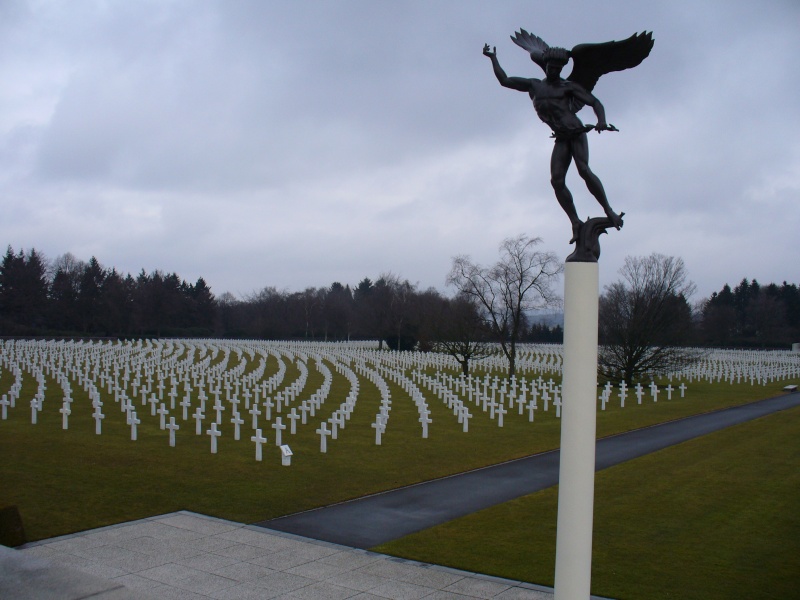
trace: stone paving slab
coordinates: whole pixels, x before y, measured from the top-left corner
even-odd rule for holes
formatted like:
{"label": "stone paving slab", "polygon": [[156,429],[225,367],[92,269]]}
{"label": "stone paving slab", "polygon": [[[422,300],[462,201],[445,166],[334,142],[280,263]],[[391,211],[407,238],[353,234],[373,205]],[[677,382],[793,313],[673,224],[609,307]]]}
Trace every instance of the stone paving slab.
{"label": "stone paving slab", "polygon": [[143,596],[129,589],[122,583],[110,578],[99,577],[88,572],[52,563],[47,560],[8,548],[0,545],[0,598],[19,600],[80,600],[88,597],[97,600],[141,600]]}
{"label": "stone paving slab", "polygon": [[[0,598],[77,600],[88,597],[100,600],[170,599],[179,600],[422,600],[469,600],[482,599],[513,600],[552,600],[552,589],[398,558],[183,511],[28,544],[17,550],[4,549],[0,555]],[[29,576],[33,572],[41,574],[42,582]]]}

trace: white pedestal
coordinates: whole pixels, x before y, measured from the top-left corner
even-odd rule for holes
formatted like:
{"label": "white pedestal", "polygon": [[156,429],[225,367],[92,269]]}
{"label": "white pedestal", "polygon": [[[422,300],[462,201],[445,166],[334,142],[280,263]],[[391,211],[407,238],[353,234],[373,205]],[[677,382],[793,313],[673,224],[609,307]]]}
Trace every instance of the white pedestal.
{"label": "white pedestal", "polygon": [[588,600],[590,596],[596,428],[596,410],[595,401],[597,381],[599,268],[598,263],[573,262],[565,264],[565,293],[563,386],[556,556],[555,579],[555,600]]}

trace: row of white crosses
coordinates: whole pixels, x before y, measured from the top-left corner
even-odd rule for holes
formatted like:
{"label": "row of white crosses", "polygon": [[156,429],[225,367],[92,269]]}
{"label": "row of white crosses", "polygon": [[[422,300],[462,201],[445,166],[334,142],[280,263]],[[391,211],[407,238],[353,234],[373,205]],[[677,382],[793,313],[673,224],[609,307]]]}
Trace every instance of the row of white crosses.
{"label": "row of white crosses", "polygon": [[[413,375],[417,382],[429,389],[445,403],[462,426],[462,431],[466,433],[469,427],[469,420],[473,416],[469,411],[468,405],[463,402],[461,398],[443,383],[436,377],[429,376],[417,370]],[[502,414],[499,420],[499,426],[502,427]]]}
{"label": "row of white crosses", "polygon": [[[455,378],[452,374],[438,373],[432,379],[419,374],[417,375],[452,408],[460,410],[459,402],[473,403],[489,414],[490,419],[497,420],[498,426],[503,427],[504,416],[516,408],[517,414],[521,416],[527,411],[529,422],[534,422],[535,412],[539,408],[537,400],[542,399],[544,410],[548,411],[551,400],[556,409],[556,418],[560,417],[561,401],[561,388],[552,379],[544,380],[542,376],[529,381],[522,377],[500,378],[496,376],[492,378],[487,374],[482,378],[470,375],[465,378],[462,374]],[[460,401],[457,394],[461,395]]]}
{"label": "row of white crosses", "polygon": [[[551,399],[555,400],[560,397],[560,387],[556,385],[551,378],[546,383],[541,376],[537,380],[531,379],[529,384],[525,377],[518,379],[515,375],[511,379],[510,387],[505,379],[501,381],[496,377],[491,380],[486,374],[483,379],[460,378],[459,385],[466,386],[471,400],[473,387],[475,392],[475,401],[486,411],[488,406],[491,415],[492,405],[498,401],[502,403],[507,401],[510,410],[516,402],[518,415],[523,415],[526,408],[530,422],[534,421],[539,399],[541,396],[544,410],[548,411]],[[561,400],[557,404],[557,416],[561,416],[558,410]]]}
{"label": "row of white crosses", "polygon": [[[753,385],[766,385],[771,382],[800,378],[800,355],[786,350],[767,351],[751,350],[689,349],[702,358],[696,363],[684,369],[664,375],[671,382],[684,380],[689,383],[699,380],[718,383],[724,381],[732,384],[749,383]],[[518,357],[516,361],[517,373],[521,375],[527,373],[560,375],[563,362],[563,346],[555,344],[521,344],[517,346]],[[470,371],[507,371],[507,363],[498,352],[495,357],[470,362]],[[456,369],[457,365],[451,364],[452,371]]]}
{"label": "row of white crosses", "polygon": [[[431,411],[418,384],[428,388],[451,409],[466,433],[471,416],[465,406],[475,403],[502,427],[504,417],[514,409],[521,415],[527,410],[531,422],[540,400],[546,412],[551,401],[560,416],[560,389],[551,379],[516,377],[454,377],[450,372],[459,367],[450,356],[433,353],[375,351],[375,343],[337,344],[211,340],[151,340],[119,343],[2,341],[0,345],[0,367],[14,375],[14,383],[0,401],[0,415],[4,420],[21,393],[23,371],[30,373],[38,385],[31,403],[31,419],[35,421],[49,394],[44,376],[53,378],[61,388],[63,428],[67,429],[73,408],[71,384],[80,385],[91,398],[96,434],[102,432],[103,396],[120,406],[135,441],[140,420],[137,410],[151,413],[174,446],[180,423],[195,420],[195,435],[209,435],[212,451],[216,451],[223,423],[231,423],[235,440],[249,437],[259,457],[265,440],[264,427],[273,429],[276,446],[314,418],[329,395],[332,377],[325,363],[332,365],[350,381],[351,391],[330,417],[319,425],[320,451],[327,451],[327,443],[348,421],[358,398],[358,378],[352,368],[379,388],[382,402],[374,424],[377,445],[388,427],[392,399],[386,380],[396,383],[406,395],[393,400],[415,402],[423,437],[428,437]],[[682,376],[737,380],[766,381],[800,374],[799,355],[789,353],[715,352]],[[546,345],[522,351],[523,363],[549,373],[561,370],[561,346]],[[304,391],[311,362],[326,381],[310,395]],[[661,392],[670,400],[674,389],[685,392],[685,382],[675,388],[649,388],[655,402]],[[285,382],[287,361],[295,365],[300,375],[295,381]],[[622,406],[629,391],[636,393],[639,404],[645,392],[643,387],[619,390]],[[267,377],[267,361],[277,362],[278,371]],[[432,376],[422,381],[422,370],[434,371]],[[603,408],[613,394],[604,392]]]}
{"label": "row of white crosses", "polygon": [[379,373],[383,373],[388,379],[400,387],[411,399],[417,409],[419,415],[418,422],[421,424],[422,436],[426,440],[429,435],[429,430],[428,426],[433,422],[431,418],[431,412],[424,396],[412,379],[406,376],[403,371],[393,365],[386,365],[376,361],[376,368]]}
{"label": "row of white crosses", "polygon": [[688,381],[703,380],[712,383],[726,382],[730,384],[749,383],[753,385],[765,385],[775,381],[788,380],[800,378],[800,354],[786,351],[738,351],[722,350],[702,351],[698,350],[702,357],[696,364],[681,373]]}
{"label": "row of white crosses", "polygon": [[379,372],[369,367],[365,360],[360,359],[355,362],[355,372],[369,380],[378,388],[381,399],[379,409],[374,422],[370,425],[375,431],[375,445],[382,445],[382,437],[386,430],[392,405],[391,397],[391,393],[386,382]]}
{"label": "row of white crosses", "polygon": [[[527,374],[550,375],[560,375],[563,362],[563,346],[554,344],[517,344],[516,372],[521,376]],[[474,373],[479,371],[488,372],[500,372],[508,374],[509,365],[498,344],[496,353],[492,356],[475,361],[469,361],[470,371]]]}
{"label": "row of white crosses", "polygon": [[22,387],[22,373],[18,366],[14,363],[9,361],[7,357],[4,356],[0,358],[4,367],[14,375],[15,380],[9,389],[7,394],[3,394],[0,398],[0,418],[6,421],[8,414],[8,408],[15,408],[16,402],[20,395]]}
{"label": "row of white crosses", "polygon": [[[672,400],[674,392],[679,391],[681,399],[685,397],[685,393],[688,388],[684,382],[674,388],[671,383],[661,389],[653,380],[648,386],[650,395],[654,403],[658,401],[659,394],[663,391],[666,395],[666,400]],[[601,410],[606,410],[607,403],[613,398],[614,392],[614,385],[610,382],[606,382],[599,397]],[[618,384],[618,396],[620,404],[620,408],[625,408],[625,402],[630,389],[624,380]],[[637,404],[641,405],[643,396],[645,395],[645,387],[637,382],[633,390],[637,400]]]}
{"label": "row of white crosses", "polygon": [[[360,386],[358,376],[345,364],[335,360],[334,365],[335,370],[344,376],[350,384],[350,390],[344,400],[327,421],[323,421],[316,433],[320,434],[320,452],[327,452],[327,438],[329,434],[332,440],[337,440],[339,429],[345,429],[347,420],[349,422],[357,400]],[[330,424],[330,430],[326,427]]]}
{"label": "row of white crosses", "polygon": [[[380,374],[384,375],[391,381],[402,388],[411,399],[419,415],[418,421],[422,432],[422,438],[427,439],[429,435],[429,425],[434,422],[431,416],[431,411],[424,396],[414,382],[405,375],[403,370],[421,362],[416,356],[406,353],[397,360],[394,356],[387,360],[387,354],[369,353],[368,359],[372,361],[375,366],[376,376],[380,380],[376,384],[382,391],[382,405],[391,404],[388,387]],[[373,425],[376,430],[376,444],[380,444],[381,436],[385,431],[388,418],[388,410],[383,408],[376,417],[376,421]],[[434,359],[428,356],[424,359],[428,362],[444,362],[452,357],[445,358],[441,355],[433,355]],[[381,419],[381,412],[387,413],[386,419]],[[361,353],[363,359],[364,352]]]}
{"label": "row of white crosses", "polygon": [[[560,374],[563,357],[562,346],[550,344],[517,344],[517,373]],[[455,371],[460,369],[460,365],[451,355],[427,352],[403,351],[391,353],[392,367],[405,372],[418,371]],[[503,357],[498,344],[496,355],[482,359],[470,361],[470,371],[497,372],[508,372],[508,361]],[[385,362],[385,354],[375,350],[374,342],[356,346],[349,342],[347,352],[355,357],[360,357],[371,362]],[[307,348],[315,347],[315,342],[296,342],[293,344],[307,344]]]}
{"label": "row of white crosses", "polygon": [[[152,415],[159,414],[160,428],[169,430],[170,446],[175,444],[175,431],[180,428],[173,416],[166,424],[166,415],[170,413],[164,404],[157,401],[164,398],[164,377],[158,377],[158,398],[155,391],[140,380],[145,377],[152,384],[153,371],[149,368],[147,360],[138,362],[139,368],[144,367],[144,374],[140,371],[132,378],[129,366],[138,364],[128,354],[126,371],[122,376],[126,386],[121,388],[112,384],[113,379],[118,385],[118,380],[106,373],[98,373],[99,362],[92,362],[92,358],[97,359],[100,351],[96,348],[89,349],[93,356],[87,357],[81,356],[77,365],[70,369],[70,354],[74,354],[76,346],[79,350],[88,349],[81,343],[72,346],[66,351],[59,354],[59,358],[46,363],[48,371],[52,371],[64,390],[64,401],[61,411],[64,429],[68,428],[68,418],[71,413],[71,399],[68,376],[61,371],[66,369],[87,391],[92,402],[93,414],[96,424],[96,433],[100,434],[102,429],[102,421],[105,417],[102,412],[103,403],[92,378],[100,376],[102,386],[108,381],[108,393],[113,391],[115,401],[120,402],[123,411],[127,416],[127,422],[131,427],[131,437],[134,441],[137,437],[137,427],[141,422],[133,408],[133,400],[127,396],[127,385],[129,381],[138,397],[139,388],[144,385],[142,392],[142,403],[150,403]],[[21,361],[29,367],[39,382],[39,390],[31,402],[32,410],[32,421],[36,423],[36,415],[41,410],[46,386],[43,378],[31,360],[29,351]],[[242,422],[235,410],[239,399],[228,397],[234,408],[234,436],[238,439],[238,429]],[[170,408],[175,408],[176,382],[173,374],[171,378]],[[183,402],[184,420],[187,418],[185,401],[188,400],[190,387],[187,379],[185,388],[187,392]],[[216,427],[212,427],[212,451],[216,450]],[[18,395],[21,385],[14,385],[12,389],[12,402]],[[200,390],[200,400],[203,406],[197,408],[201,414],[204,409],[204,389]],[[239,366],[233,370],[234,374],[242,374],[245,365],[240,362]],[[194,361],[191,353],[184,362],[189,365],[193,365]],[[261,382],[271,391],[273,381]],[[2,355],[5,361],[12,360],[5,351]],[[300,386],[295,385],[291,393],[296,395]],[[215,425],[220,423],[220,415],[218,410]],[[219,382],[213,392],[220,393]],[[171,360],[172,366],[175,367],[177,360]],[[259,370],[263,373],[263,360]],[[41,350],[41,343],[37,343],[36,347]],[[221,408],[217,397],[216,407]],[[210,361],[200,362],[207,366]],[[115,371],[115,375],[120,376],[119,371]],[[201,430],[198,423],[198,435]],[[225,360],[219,363],[224,366]],[[246,398],[249,391],[245,390]],[[225,388],[230,392],[230,386]],[[120,353],[118,347],[115,352]]]}

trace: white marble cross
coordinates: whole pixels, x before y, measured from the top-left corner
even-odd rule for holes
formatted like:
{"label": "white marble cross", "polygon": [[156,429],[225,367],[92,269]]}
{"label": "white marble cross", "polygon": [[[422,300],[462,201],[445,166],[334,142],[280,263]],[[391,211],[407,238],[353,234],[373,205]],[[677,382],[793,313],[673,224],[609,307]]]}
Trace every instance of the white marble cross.
{"label": "white marble cross", "polygon": [[293,408],[288,416],[291,422],[290,425],[290,434],[295,436],[296,432],[296,422],[300,417],[295,408]]}
{"label": "white marble cross", "polygon": [[167,394],[170,399],[170,409],[174,411],[175,405],[175,398],[177,397],[178,393],[176,388],[172,387],[170,392]]}
{"label": "white marble cross", "polygon": [[[71,413],[71,411],[69,407],[69,403],[64,403],[59,411],[62,415],[62,429],[68,429],[68,418]],[[3,407],[3,411],[5,412],[5,407]]]}
{"label": "white marble cross", "polygon": [[[341,429],[345,429],[346,423],[345,415],[340,409],[335,412],[331,418],[335,426],[334,429],[335,430],[337,425]],[[335,435],[332,435],[333,439],[337,439]],[[347,414],[349,419],[349,411]]]}
{"label": "white marble cross", "polygon": [[[516,402],[518,406],[518,413],[520,416],[524,414],[523,413],[525,406],[527,402],[526,394],[526,390],[520,390],[520,394],[516,398]],[[524,378],[523,381],[524,383]]]}
{"label": "white marble cross", "polygon": [[327,421],[323,421],[320,426],[315,432],[321,436],[320,443],[320,453],[327,453],[327,436],[332,433],[327,429]]}
{"label": "white marble cross", "polygon": [[301,412],[301,422],[303,425],[307,424],[307,415],[310,409],[310,407],[306,404],[305,400],[300,406],[299,408]]}
{"label": "white marble cross", "polygon": [[102,427],[102,421],[105,417],[100,410],[98,406],[95,411],[92,415],[95,420],[96,424],[95,431],[96,435],[100,435]]}
{"label": "white marble cross", "polygon": [[183,411],[183,415],[182,416],[184,421],[187,420],[188,416],[188,409],[191,405],[189,396],[188,395],[180,402],[180,406],[181,406]]}
{"label": "white marble cross", "polygon": [[498,425],[499,427],[503,427],[503,417],[506,413],[507,412],[503,404],[499,404],[496,410],[496,413],[498,417]]}
{"label": "white marble cross", "polygon": [[164,404],[160,404],[159,410],[155,411],[159,414],[160,420],[160,429],[164,431],[166,424],[166,416],[169,412]]}
{"label": "white marble cross", "polygon": [[169,431],[169,443],[170,447],[175,447],[175,430],[180,429],[180,426],[175,423],[175,417],[170,417],[169,424],[165,426]]}
{"label": "white marble cross", "polygon": [[608,391],[607,389],[603,389],[599,398],[601,402],[601,410],[604,411],[606,407],[606,403],[608,399]]}
{"label": "white marble cross", "polygon": [[234,426],[234,440],[240,440],[240,425],[244,423],[244,421],[240,416],[238,412],[234,411],[233,415],[235,415],[231,418],[231,422]]}
{"label": "white marble cross", "polygon": [[196,435],[202,435],[202,421],[205,417],[200,407],[197,407],[193,417],[196,422]]}
{"label": "white marble cross", "polygon": [[252,394],[249,388],[245,388],[243,392],[244,402],[245,406],[245,410],[249,410],[250,406],[250,399],[252,396]]}
{"label": "white marble cross", "polygon": [[256,447],[255,454],[255,460],[262,461],[262,444],[267,443],[267,438],[262,436],[262,429],[258,428],[255,435],[250,438],[252,442],[254,442]]}
{"label": "white marble cross", "polygon": [[211,429],[206,431],[207,435],[211,436],[211,453],[217,454],[217,438],[222,434],[217,428],[217,422],[212,421],[211,425]]}
{"label": "white marble cross", "polygon": [[271,420],[271,409],[274,408],[274,404],[271,398],[267,397],[263,403],[265,410],[265,418],[267,421]]}
{"label": "white marble cross", "polygon": [[213,410],[217,413],[216,418],[216,424],[219,425],[221,424],[221,414],[225,409],[225,407],[218,401],[216,401],[214,407],[213,405]]}
{"label": "white marble cross", "polygon": [[282,431],[286,429],[286,426],[282,422],[280,417],[276,417],[275,422],[272,426],[273,429],[275,429],[275,434],[276,446],[281,446],[282,444],[281,437],[282,439]]}
{"label": "white marble cross", "polygon": [[131,415],[136,409],[133,408],[133,404],[131,402],[128,398],[123,398],[122,403],[122,409],[125,414],[125,424],[130,426],[131,422]]}
{"label": "white marble cross", "polygon": [[138,419],[135,411],[131,411],[133,412],[128,414],[130,414],[131,440],[136,442],[137,438],[137,427],[142,421]]}
{"label": "white marble cross", "polygon": [[258,422],[258,418],[261,414],[261,410],[260,412],[258,405],[255,401],[252,406],[248,412],[252,415],[252,428],[255,430],[257,427]]}
{"label": "white marble cross", "polygon": [[469,419],[473,417],[469,412],[466,406],[462,405],[461,409],[462,427],[462,432],[467,433],[469,426]]}
{"label": "white marble cross", "polygon": [[385,431],[386,426],[382,418],[379,415],[375,423],[371,423],[371,427],[375,429],[375,445],[381,445],[382,441],[382,435]]}
{"label": "white marble cross", "polygon": [[420,412],[419,422],[422,424],[422,437],[426,439],[428,438],[428,425],[433,422],[430,416],[430,411],[426,409],[421,411]]}

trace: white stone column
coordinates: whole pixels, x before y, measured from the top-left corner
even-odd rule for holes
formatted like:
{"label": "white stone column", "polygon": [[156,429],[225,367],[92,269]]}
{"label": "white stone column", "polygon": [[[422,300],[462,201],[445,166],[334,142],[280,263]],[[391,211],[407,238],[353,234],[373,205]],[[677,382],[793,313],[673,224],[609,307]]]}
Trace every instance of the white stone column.
{"label": "white stone column", "polygon": [[565,292],[563,385],[562,412],[555,579],[555,600],[588,600],[590,596],[596,427],[596,408],[595,403],[597,380],[599,270],[598,263],[580,262],[567,262],[565,266]]}

